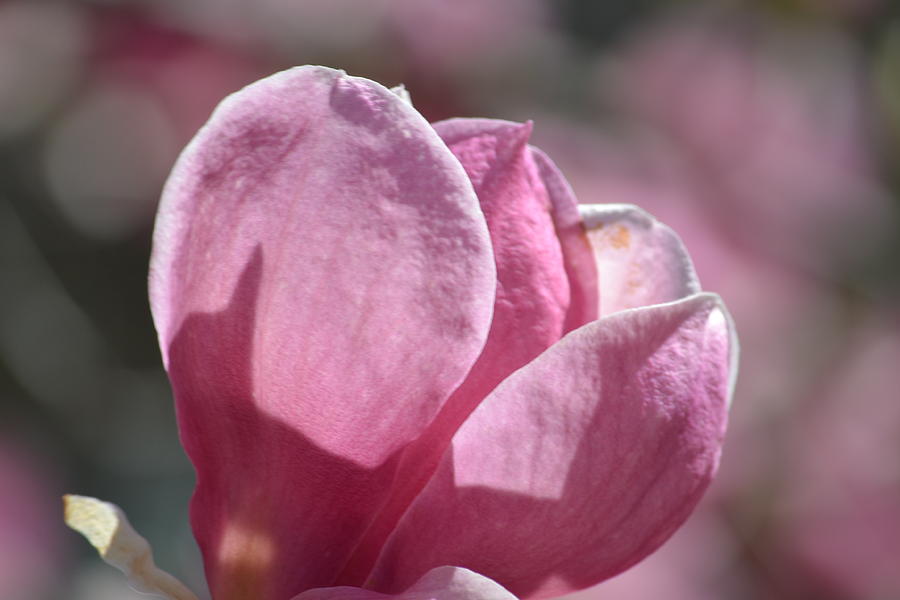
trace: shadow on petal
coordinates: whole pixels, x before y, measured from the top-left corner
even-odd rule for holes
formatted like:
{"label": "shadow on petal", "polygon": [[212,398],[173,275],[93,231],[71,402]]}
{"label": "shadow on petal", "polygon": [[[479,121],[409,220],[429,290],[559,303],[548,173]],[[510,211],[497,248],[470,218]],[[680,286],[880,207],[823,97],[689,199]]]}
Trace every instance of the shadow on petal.
{"label": "shadow on petal", "polygon": [[[254,401],[254,367],[248,347],[259,333],[256,328],[257,305],[264,257],[258,246],[245,266],[228,306],[221,312],[188,316],[170,345],[170,375],[176,394],[177,413],[182,441],[197,471],[197,486],[191,504],[191,522],[203,555],[210,588],[216,600],[284,598],[313,587],[330,585],[370,519],[371,509],[365,501],[371,490],[381,489],[392,479],[396,463],[395,455],[371,471],[321,449],[292,427],[262,412]],[[297,401],[295,410],[304,411],[304,403]]]}

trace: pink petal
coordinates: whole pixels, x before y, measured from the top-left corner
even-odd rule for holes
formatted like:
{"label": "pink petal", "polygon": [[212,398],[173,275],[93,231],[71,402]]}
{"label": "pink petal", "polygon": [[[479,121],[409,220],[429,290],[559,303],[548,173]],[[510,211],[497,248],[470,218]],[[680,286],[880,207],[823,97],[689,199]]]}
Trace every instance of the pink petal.
{"label": "pink petal", "polygon": [[485,119],[455,119],[434,124],[435,129],[464,167],[475,189],[490,232],[497,269],[497,288],[493,319],[487,343],[483,352],[456,398],[464,391],[474,399],[471,409],[508,375],[530,361],[562,337],[570,300],[570,288],[553,217],[553,205],[540,177],[527,142],[532,125]]}
{"label": "pink petal", "polygon": [[570,287],[570,302],[565,327],[566,333],[598,318],[599,302],[599,288],[597,268],[593,254],[593,248],[588,238],[576,198],[568,182],[552,160],[541,150],[532,146],[531,150],[533,158],[553,206],[553,216],[562,251]]}
{"label": "pink petal", "polygon": [[606,315],[627,309],[674,301],[700,291],[700,286],[689,255],[675,232],[636,206],[620,204],[582,205],[580,209],[590,242],[594,249],[600,285],[600,313]]}
{"label": "pink petal", "polygon": [[618,313],[578,329],[499,386],[460,428],[433,479],[413,504],[386,545],[366,587],[389,592],[402,588],[436,565],[454,564],[483,573],[522,598],[553,596],[583,588],[621,572],[657,548],[683,522],[705,490],[717,466],[726,420],[726,407],[735,348],[731,347],[730,321],[717,296],[700,293],[678,302]]}
{"label": "pink petal", "polygon": [[[506,377],[535,358],[563,336],[570,307],[569,282],[554,219],[554,206],[545,188],[527,142],[532,125],[485,119],[455,119],[435,124],[435,129],[463,165],[474,186],[489,227],[497,268],[497,292],[493,320],[485,348],[466,380],[446,404],[440,415],[417,442],[405,451],[394,494],[343,573],[340,582],[359,586],[363,583],[388,535],[411,502],[428,481],[455,432],[474,408]],[[569,229],[577,227],[583,236],[576,205],[565,206]],[[593,257],[583,239],[583,251],[592,263]]]}
{"label": "pink petal", "polygon": [[442,566],[431,570],[403,593],[396,595],[390,595],[356,587],[346,586],[312,589],[297,596],[291,600],[379,600],[389,598],[400,600],[518,600],[512,594],[495,582],[470,570],[458,567]]}
{"label": "pink petal", "polygon": [[330,585],[388,491],[401,449],[419,435],[472,366],[487,338],[496,279],[488,232],[470,183],[459,164],[424,119],[396,95],[376,83],[320,67],[300,67],[267,78],[226,99],[181,156],[166,187],[158,217],[151,268],[151,302],[164,357],[175,392],[182,441],[197,470],[198,484],[192,504],[192,524],[204,555],[209,582],[216,600],[285,598],[313,586]]}

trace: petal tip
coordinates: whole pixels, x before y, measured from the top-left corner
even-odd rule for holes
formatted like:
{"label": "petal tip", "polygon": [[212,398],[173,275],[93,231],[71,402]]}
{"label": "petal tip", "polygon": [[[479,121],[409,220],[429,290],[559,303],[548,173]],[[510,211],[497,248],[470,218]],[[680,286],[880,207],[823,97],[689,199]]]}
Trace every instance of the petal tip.
{"label": "petal tip", "polygon": [[115,506],[95,498],[70,494],[65,494],[63,498],[65,523],[71,528],[84,536],[103,558],[107,555],[118,529],[120,519]]}

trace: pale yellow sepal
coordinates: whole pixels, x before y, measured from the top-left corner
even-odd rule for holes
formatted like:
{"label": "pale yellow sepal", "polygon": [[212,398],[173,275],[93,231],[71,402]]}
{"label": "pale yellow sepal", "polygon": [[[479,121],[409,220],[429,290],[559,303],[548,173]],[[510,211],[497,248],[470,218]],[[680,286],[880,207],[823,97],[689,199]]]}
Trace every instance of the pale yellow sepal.
{"label": "pale yellow sepal", "polygon": [[71,495],[64,495],[65,522],[68,526],[82,534],[97,550],[104,561],[125,573],[130,583],[137,591],[162,596],[170,600],[197,600],[196,596],[181,582],[155,565],[149,543],[132,528],[124,513],[118,506],[90,497]]}

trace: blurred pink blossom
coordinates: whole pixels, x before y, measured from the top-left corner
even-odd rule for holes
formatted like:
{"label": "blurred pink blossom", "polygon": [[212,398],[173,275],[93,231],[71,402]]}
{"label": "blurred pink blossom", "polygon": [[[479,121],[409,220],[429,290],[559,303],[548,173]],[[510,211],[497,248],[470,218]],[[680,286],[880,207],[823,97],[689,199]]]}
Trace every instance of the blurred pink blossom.
{"label": "blurred pink blossom", "polygon": [[251,81],[256,74],[252,62],[200,39],[170,30],[125,12],[98,9],[84,12],[93,27],[91,61],[83,66],[85,83],[82,92],[73,99],[48,131],[44,159],[44,171],[50,196],[61,215],[84,236],[107,241],[124,238],[151,223],[159,190],[180,148],[209,115],[216,102],[227,92]]}
{"label": "blurred pink blossom", "polygon": [[900,550],[900,467],[900,403],[896,398],[900,384],[900,313],[884,311],[868,317],[862,325],[851,332],[843,358],[823,379],[819,388],[795,409],[794,427],[786,456],[790,456],[778,509],[778,529],[788,553],[819,581],[823,589],[838,590],[852,598],[890,598],[900,596],[900,574],[896,568]]}
{"label": "blurred pink blossom", "polygon": [[159,104],[176,133],[179,146],[183,145],[205,121],[223,96],[257,79],[267,69],[264,63],[234,49],[203,37],[182,32],[170,25],[155,22],[142,15],[111,9],[95,11],[92,16],[95,30],[93,56],[90,73],[91,83],[125,85],[138,90]]}
{"label": "blurred pink blossom", "polygon": [[535,0],[497,0],[490,2],[474,0],[394,0],[391,5],[390,20],[411,54],[420,64],[435,67],[454,67],[483,68],[485,63],[502,61],[536,41],[548,16],[546,6]]}
{"label": "blurred pink blossom", "polygon": [[54,575],[59,572],[63,556],[62,529],[55,525],[58,504],[46,466],[13,438],[0,433],[0,534],[0,598],[7,600],[30,600],[49,596],[57,582]]}
{"label": "blurred pink blossom", "polygon": [[468,0],[306,0],[299,2],[292,0],[198,0],[188,3],[169,0],[156,7],[170,20],[190,29],[215,38],[239,41],[275,54],[336,59],[364,64],[376,69],[398,69],[402,73],[409,69],[412,62],[418,69],[427,65],[432,71],[444,72],[462,69],[479,69],[511,58],[536,41],[545,30],[548,8],[537,0],[496,0],[492,2]]}
{"label": "blurred pink blossom", "polygon": [[751,17],[738,21],[683,17],[680,21],[667,22],[643,29],[622,53],[612,81],[603,80],[618,96],[625,114],[650,125],[676,145],[707,189],[704,211],[725,223],[730,233],[750,249],[805,268],[821,270],[839,260],[852,260],[867,256],[888,234],[893,214],[876,176],[870,133],[870,107],[859,52],[851,42],[834,32],[821,30],[777,29]]}
{"label": "blurred pink blossom", "polygon": [[[632,205],[577,205],[566,180],[544,153],[528,145],[532,125],[482,119],[457,119],[429,125],[400,92],[323,67],[301,67],[269,77],[228,98],[182,154],[165,188],[154,237],[149,293],[164,360],[174,390],[182,442],[198,473],[190,516],[214,598],[370,599],[386,593],[405,598],[541,598],[580,589],[622,572],[657,548],[689,515],[717,468],[738,353],[730,319],[717,295],[701,292],[689,257],[674,232]],[[118,508],[75,497],[69,521],[92,537],[97,511],[122,522]],[[121,560],[110,525],[112,540],[91,538],[109,561]],[[140,584],[149,581],[144,560],[122,566]]]}

